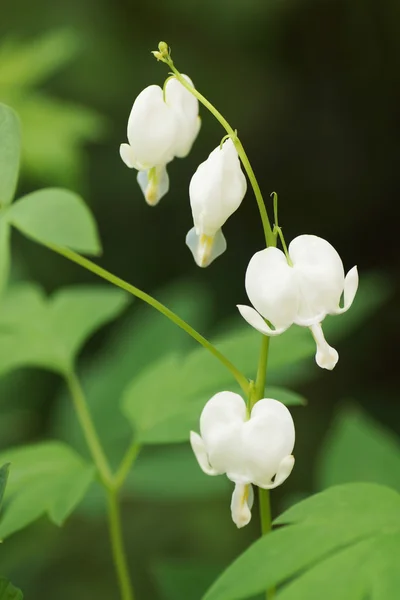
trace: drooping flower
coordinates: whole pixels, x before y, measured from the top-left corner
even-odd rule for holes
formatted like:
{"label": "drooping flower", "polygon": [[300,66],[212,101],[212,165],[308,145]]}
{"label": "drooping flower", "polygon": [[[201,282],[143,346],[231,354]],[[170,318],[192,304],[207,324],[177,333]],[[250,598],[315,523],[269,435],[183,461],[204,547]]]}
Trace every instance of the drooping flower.
{"label": "drooping flower", "polygon": [[[139,94],[134,103],[128,120],[127,135],[129,143],[120,144],[120,154],[122,159],[127,166],[138,170],[138,181],[148,204],[154,206],[169,190],[169,181],[166,165],[176,157],[183,157],[188,154],[200,128],[200,119],[198,115],[198,101],[180,82],[173,78],[167,81],[164,92],[160,86],[154,85],[148,86]],[[190,78],[184,75],[185,79],[192,85]]]}
{"label": "drooping flower", "polygon": [[[263,334],[270,336],[281,334],[293,324],[309,327],[317,345],[316,361],[319,366],[330,370],[334,368],[338,360],[338,352],[325,341],[321,324],[326,315],[341,314],[349,309],[354,299],[358,286],[358,274],[357,267],[353,267],[345,276],[342,260],[332,245],[322,238],[312,235],[302,235],[295,238],[290,244],[288,250],[291,266],[282,250],[270,247],[258,252],[251,258],[246,272],[245,285],[248,297],[255,308],[239,305],[238,309],[247,322]],[[343,293],[343,306],[339,305]]]}
{"label": "drooping flower", "polygon": [[236,149],[230,137],[220,146],[213,150],[207,159],[197,169],[190,182],[189,192],[194,224],[186,236],[186,244],[190,249],[197,265],[205,268],[216,258],[224,252],[227,246],[226,241],[221,229],[225,222],[239,207],[245,195],[247,187],[246,179],[242,171]]}
{"label": "drooping flower", "polygon": [[293,420],[289,411],[281,402],[273,399],[262,399],[255,404],[249,419],[245,402],[240,395],[227,391],[215,394],[205,405],[200,418],[200,435],[192,431],[190,435],[191,445],[201,469],[208,475],[226,474],[235,484],[231,505],[232,518],[237,527],[243,527],[250,521],[253,496],[252,483],[264,489],[272,489],[283,483],[291,473],[294,463],[294,458],[291,454],[293,450],[295,439],[295,432]]}

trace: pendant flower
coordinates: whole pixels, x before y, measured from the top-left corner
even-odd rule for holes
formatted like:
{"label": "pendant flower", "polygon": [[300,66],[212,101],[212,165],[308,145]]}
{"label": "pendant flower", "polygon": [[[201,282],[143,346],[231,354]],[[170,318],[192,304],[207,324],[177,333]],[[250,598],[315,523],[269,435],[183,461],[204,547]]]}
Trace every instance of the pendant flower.
{"label": "pendant flower", "polygon": [[194,226],[188,233],[186,237],[186,243],[193,255],[196,264],[201,267],[205,267],[226,250],[227,244],[221,228],[226,221],[239,207],[245,195],[247,187],[246,179],[241,169],[240,163],[236,149],[230,137],[220,146],[213,150],[205,162],[200,165],[191,180],[189,190]]}
{"label": "pendant flower", "polygon": [[[248,297],[255,308],[239,305],[238,309],[246,321],[260,332],[267,336],[279,335],[293,324],[309,327],[317,345],[316,362],[322,368],[333,370],[338,360],[338,352],[327,344],[320,324],[327,315],[341,314],[349,309],[354,299],[358,286],[358,274],[357,267],[353,267],[345,277],[342,260],[336,250],[325,239],[312,235],[302,235],[295,238],[290,244],[288,250],[291,266],[282,250],[270,247],[256,253],[251,259],[246,272],[245,284]],[[343,307],[339,303],[343,293]]]}
{"label": "pendant flower", "polygon": [[201,469],[208,475],[226,474],[235,484],[231,505],[232,519],[239,528],[248,524],[251,518],[251,510],[254,497],[251,483],[265,489],[272,489],[283,483],[291,473],[294,463],[294,458],[291,454],[295,440],[295,432],[293,420],[289,411],[281,402],[273,399],[262,399],[255,404],[248,419],[246,404],[240,395],[227,391],[215,394],[205,405],[200,418],[200,435],[192,431],[190,435],[191,445]]}
{"label": "pendant flower", "polygon": [[[200,119],[198,115],[198,100],[175,79],[171,78],[167,81],[164,92],[160,86],[154,85],[148,86],[139,94],[134,103],[128,120],[127,135],[129,143],[120,144],[120,156],[127,166],[138,170],[138,182],[149,205],[154,206],[169,190],[169,181],[166,165],[176,157],[183,157],[188,154],[200,128]],[[192,85],[190,78],[184,75],[185,79]]]}

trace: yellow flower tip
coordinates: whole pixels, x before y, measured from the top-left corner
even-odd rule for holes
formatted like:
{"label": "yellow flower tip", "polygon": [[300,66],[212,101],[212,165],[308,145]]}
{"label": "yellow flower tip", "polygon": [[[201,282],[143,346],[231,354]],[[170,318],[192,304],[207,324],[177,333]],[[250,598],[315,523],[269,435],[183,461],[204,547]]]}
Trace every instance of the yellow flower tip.
{"label": "yellow flower tip", "polygon": [[159,201],[158,196],[158,190],[156,186],[152,183],[149,183],[149,184],[146,191],[145,198],[146,201],[149,206],[155,206],[158,202]]}
{"label": "yellow flower tip", "polygon": [[168,44],[165,42],[161,41],[158,46],[158,48],[161,54],[165,57],[169,56],[170,52],[170,50]]}
{"label": "yellow flower tip", "polygon": [[156,51],[152,51],[152,53],[158,61],[161,61],[167,63],[170,58],[170,49],[167,43],[162,41],[161,41],[158,46],[158,50]]}
{"label": "yellow flower tip", "polygon": [[212,248],[213,247],[214,237],[212,236],[208,236],[203,233],[200,237],[199,248],[199,266],[203,267],[207,267],[209,265]]}

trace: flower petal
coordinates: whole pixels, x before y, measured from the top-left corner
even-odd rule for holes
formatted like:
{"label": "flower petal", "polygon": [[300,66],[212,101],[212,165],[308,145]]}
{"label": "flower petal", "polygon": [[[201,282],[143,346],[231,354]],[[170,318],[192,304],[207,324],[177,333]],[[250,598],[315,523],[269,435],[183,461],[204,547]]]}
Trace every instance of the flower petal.
{"label": "flower petal", "polygon": [[211,467],[209,462],[207,453],[205,445],[200,435],[192,431],[190,433],[190,443],[198,463],[203,472],[209,475],[214,476],[222,473]]}
{"label": "flower petal", "polygon": [[295,278],[294,269],[290,267],[283,252],[276,248],[270,247],[256,253],[251,259],[246,271],[245,284],[247,294],[251,303],[260,314],[271,323],[276,330],[285,331],[294,321],[298,310],[299,300],[298,288]]}
{"label": "flower petal", "polygon": [[226,240],[220,228],[214,236],[207,236],[204,234],[200,234],[196,233],[196,229],[193,227],[188,233],[186,237],[186,244],[191,251],[197,265],[204,268],[208,266],[218,257],[225,252],[227,245]]}
{"label": "flower petal", "polygon": [[344,284],[344,271],[341,259],[334,247],[327,241],[315,235],[302,235],[295,238],[289,245],[289,253],[292,261],[299,293],[299,304],[295,323],[304,326],[308,326],[322,321],[324,317],[338,306]]}
{"label": "flower petal", "polygon": [[338,361],[339,357],[338,352],[326,342],[320,322],[310,327],[311,332],[313,336],[317,346],[317,351],[315,357],[317,363],[320,367],[325,369],[332,370],[336,365]]}
{"label": "flower petal", "polygon": [[[167,81],[165,88],[165,95],[166,103],[173,109],[178,121],[177,136],[175,146],[175,156],[182,158],[188,154],[198,134],[201,125],[201,121],[198,115],[198,99],[192,94],[175,78],[172,78]],[[187,75],[183,75],[187,82],[193,86],[193,83]]]}
{"label": "flower petal", "polygon": [[358,288],[359,282],[359,278],[358,273],[357,266],[355,266],[347,273],[344,284],[344,303],[343,307],[338,307],[330,314],[340,314],[345,312],[349,309],[352,304],[356,294]]}
{"label": "flower petal", "polygon": [[280,334],[284,332],[288,327],[277,328],[279,329],[271,329],[267,324],[261,315],[253,308],[249,306],[243,305],[237,305],[238,310],[242,316],[250,325],[256,329],[261,333],[268,336],[275,336]]}
{"label": "flower petal", "polygon": [[[283,458],[292,453],[295,441],[295,430],[293,420],[290,412],[284,404],[274,399],[262,399],[256,403],[252,410],[250,420],[245,423],[242,439],[243,452],[249,480],[254,483],[263,487],[272,484],[272,479],[277,472]],[[231,478],[230,472],[226,473]]]}
{"label": "flower petal", "polygon": [[280,485],[288,478],[292,471],[294,466],[295,460],[293,455],[289,455],[284,457],[279,465],[278,469],[275,476],[274,482],[266,485],[258,485],[264,489],[274,489]]}
{"label": "flower petal", "polygon": [[132,149],[130,145],[126,143],[122,143],[119,150],[121,158],[126,165],[130,168],[137,168],[136,165],[135,157]]}
{"label": "flower petal", "polygon": [[254,500],[254,493],[251,485],[236,484],[232,495],[231,506],[232,519],[238,528],[241,528],[247,525],[251,519],[251,510]]}
{"label": "flower petal", "polygon": [[138,171],[137,180],[146,200],[147,204],[154,207],[169,190],[169,179],[166,167],[164,164],[145,171]]}

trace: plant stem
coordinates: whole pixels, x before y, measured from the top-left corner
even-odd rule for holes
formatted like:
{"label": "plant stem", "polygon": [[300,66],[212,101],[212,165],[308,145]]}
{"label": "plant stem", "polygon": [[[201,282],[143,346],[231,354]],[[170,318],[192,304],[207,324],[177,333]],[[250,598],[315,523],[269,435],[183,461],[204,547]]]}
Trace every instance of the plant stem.
{"label": "plant stem", "polygon": [[195,88],[185,79],[175,66],[170,57],[164,61],[171,69],[175,76],[186,89],[192,94],[208,109],[224,128],[235,145],[237,151],[252,186],[258,206],[261,218],[266,243],[267,247],[275,245],[275,237],[273,233],[261,191],[254,172],[243,146],[235,131],[217,109]]}
{"label": "plant stem", "polygon": [[102,447],[91,416],[89,411],[83,391],[76,373],[72,369],[65,374],[65,379],[69,389],[72,399],[85,439],[93,460],[97,468],[101,481],[106,488],[112,485],[112,473],[106,456]]}
{"label": "plant stem", "polygon": [[70,370],[64,374],[84,436],[107,496],[108,518],[113,558],[122,600],[134,600],[134,594],[128,570],[123,541],[118,496],[119,490],[137,453],[133,456],[134,444],[129,448],[126,457],[130,461],[124,459],[122,463],[123,469],[119,470],[116,476],[113,475],[96,430],[79,380],[74,370]]}
{"label": "plant stem", "polygon": [[157,310],[186,332],[221,362],[231,373],[247,396],[249,389],[249,381],[214,345],[176,314],[154,298],[148,294],[111,273],[75,252],[67,248],[35,239],[39,243],[47,247],[53,251],[65,257],[107,281],[120,288],[137,297]]}
{"label": "plant stem", "polygon": [[114,486],[118,489],[122,486],[126,479],[134,461],[135,461],[140,450],[140,445],[133,442],[129,447],[120,464],[114,476]]}
{"label": "plant stem", "polygon": [[115,489],[107,489],[108,508],[109,528],[114,562],[117,574],[121,597],[122,600],[134,600],[134,596],[133,589],[131,584],[123,540],[121,524],[121,518],[118,497],[118,491]]}
{"label": "plant stem", "polygon": [[[252,394],[250,395],[249,402],[249,410],[250,412],[256,402],[264,397],[266,381],[267,365],[268,359],[270,338],[266,336],[263,336],[261,346],[256,379]],[[261,531],[262,535],[268,534],[272,528],[272,524],[270,500],[270,490],[259,488],[258,491]],[[271,600],[275,597],[275,588],[271,588],[266,594],[266,599]]]}

